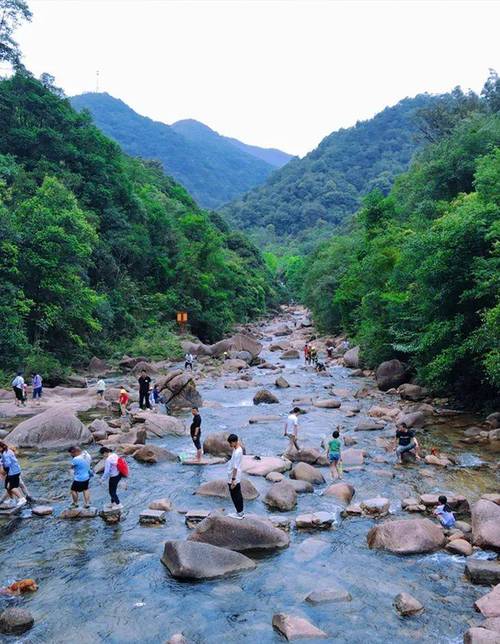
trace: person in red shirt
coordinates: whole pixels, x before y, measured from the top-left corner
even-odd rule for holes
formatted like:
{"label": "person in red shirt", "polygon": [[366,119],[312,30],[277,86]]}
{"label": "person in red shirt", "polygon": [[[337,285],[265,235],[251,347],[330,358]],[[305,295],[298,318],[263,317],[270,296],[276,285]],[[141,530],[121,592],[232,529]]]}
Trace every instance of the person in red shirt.
{"label": "person in red shirt", "polygon": [[119,403],[122,417],[126,415],[127,408],[127,405],[129,401],[129,395],[128,393],[123,386],[122,386],[120,390],[119,397]]}

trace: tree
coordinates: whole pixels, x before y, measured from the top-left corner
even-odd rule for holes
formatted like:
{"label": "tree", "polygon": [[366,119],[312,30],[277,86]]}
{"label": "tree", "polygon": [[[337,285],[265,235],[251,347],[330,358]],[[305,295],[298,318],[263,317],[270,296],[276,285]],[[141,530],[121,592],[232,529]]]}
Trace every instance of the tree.
{"label": "tree", "polygon": [[21,53],[17,42],[13,38],[13,34],[16,28],[25,20],[30,21],[32,14],[25,0],[0,0],[0,61],[5,61],[11,64],[16,69],[20,64]]}

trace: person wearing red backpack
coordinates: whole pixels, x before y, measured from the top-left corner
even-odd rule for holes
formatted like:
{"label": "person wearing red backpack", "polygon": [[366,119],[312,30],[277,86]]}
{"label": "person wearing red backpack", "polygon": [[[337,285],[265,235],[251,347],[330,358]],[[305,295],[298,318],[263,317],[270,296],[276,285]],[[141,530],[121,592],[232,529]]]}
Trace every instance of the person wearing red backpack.
{"label": "person wearing red backpack", "polygon": [[125,460],[121,457],[119,457],[111,448],[103,446],[100,450],[100,454],[106,457],[104,473],[101,480],[103,481],[108,480],[109,492],[111,500],[111,507],[115,509],[121,507],[121,506],[117,492],[118,485],[121,479],[128,477],[128,466]]}

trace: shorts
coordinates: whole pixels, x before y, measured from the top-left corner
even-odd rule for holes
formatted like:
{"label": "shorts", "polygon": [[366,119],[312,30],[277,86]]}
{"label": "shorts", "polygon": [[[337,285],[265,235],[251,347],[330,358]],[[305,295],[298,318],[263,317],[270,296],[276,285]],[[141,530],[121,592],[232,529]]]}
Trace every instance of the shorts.
{"label": "shorts", "polygon": [[71,488],[72,491],[77,492],[83,492],[87,490],[88,490],[89,486],[90,479],[89,479],[85,481],[73,481]]}
{"label": "shorts", "polygon": [[24,394],[23,389],[17,387],[13,387],[16,399],[22,402],[23,400],[24,402]]}
{"label": "shorts", "polygon": [[14,475],[7,475],[5,478],[5,488],[8,492],[12,490],[20,487],[20,474],[16,474]]}
{"label": "shorts", "polygon": [[101,396],[101,398],[104,394],[104,391],[106,390],[97,390],[97,394]]}
{"label": "shorts", "polygon": [[199,450],[202,448],[201,445],[201,441],[200,436],[196,437],[192,437],[192,439],[193,443],[197,450]]}
{"label": "shorts", "polygon": [[329,453],[328,455],[328,459],[330,463],[337,463],[340,459],[340,453]]}
{"label": "shorts", "polygon": [[41,386],[33,389],[33,393],[32,395],[33,399],[40,399],[42,396],[42,386]]}

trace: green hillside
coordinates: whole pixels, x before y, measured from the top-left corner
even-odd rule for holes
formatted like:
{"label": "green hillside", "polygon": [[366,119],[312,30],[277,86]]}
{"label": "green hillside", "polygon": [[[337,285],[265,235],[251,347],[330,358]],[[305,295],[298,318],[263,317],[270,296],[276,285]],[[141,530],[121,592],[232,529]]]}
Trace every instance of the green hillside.
{"label": "green hillside", "polygon": [[124,102],[105,93],[86,93],[72,98],[71,103],[78,110],[86,109],[90,111],[97,126],[107,135],[119,143],[124,151],[133,156],[160,161],[166,173],[181,183],[201,206],[215,209],[265,181],[274,170],[274,166],[238,147],[206,126],[195,121],[182,121],[170,126],[140,115],[130,108]]}
{"label": "green hillside", "polygon": [[271,280],[258,251],[239,233],[231,232],[219,216],[201,211],[184,188],[165,175],[157,163],[140,161],[127,156],[94,125],[88,113],[79,113],[52,88],[43,85],[24,71],[0,82],[0,272],[2,287],[0,294],[0,364],[4,370],[36,362],[38,368],[52,373],[56,366],[86,360],[93,352],[107,356],[126,339],[140,338],[159,354],[171,335],[171,324],[177,309],[188,310],[193,331],[208,341],[218,338],[233,324],[262,313],[273,294]]}

